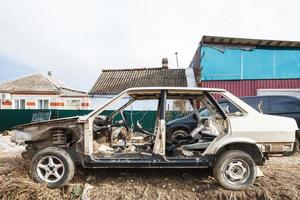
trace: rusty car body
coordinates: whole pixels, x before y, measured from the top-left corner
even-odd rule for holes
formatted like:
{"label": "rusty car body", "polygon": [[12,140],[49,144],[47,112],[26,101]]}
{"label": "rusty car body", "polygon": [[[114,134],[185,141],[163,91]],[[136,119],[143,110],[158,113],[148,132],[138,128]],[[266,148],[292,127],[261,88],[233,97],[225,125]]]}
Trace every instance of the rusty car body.
{"label": "rusty car body", "polygon": [[[297,127],[295,120],[287,118],[263,115],[233,95],[223,89],[199,88],[155,87],[147,88],[132,88],[124,91],[97,109],[85,116],[67,118],[27,124],[15,127],[11,139],[14,143],[25,144],[27,151],[25,155],[31,160],[31,172],[35,181],[47,183],[49,187],[59,187],[68,183],[73,177],[75,170],[75,165],[80,165],[86,168],[125,168],[129,167],[154,168],[212,168],[214,176],[217,182],[227,189],[238,190],[247,188],[255,181],[257,165],[263,165],[268,148],[274,148],[278,146],[285,151],[292,151]],[[190,102],[192,109],[198,120],[197,126],[188,137],[178,144],[171,144],[166,137],[166,99],[183,100]],[[138,129],[133,129],[129,127],[123,111],[134,101],[157,100],[157,112],[154,131],[150,133],[137,124]],[[240,112],[229,118],[214,98],[214,94],[221,95],[240,108]],[[212,114],[209,122],[205,119],[201,119],[197,107],[199,103],[207,108]],[[103,115],[103,111],[109,107],[120,102],[125,96],[128,100],[112,113]],[[118,121],[113,119],[118,115],[122,118]],[[205,135],[214,136],[208,140]]]}

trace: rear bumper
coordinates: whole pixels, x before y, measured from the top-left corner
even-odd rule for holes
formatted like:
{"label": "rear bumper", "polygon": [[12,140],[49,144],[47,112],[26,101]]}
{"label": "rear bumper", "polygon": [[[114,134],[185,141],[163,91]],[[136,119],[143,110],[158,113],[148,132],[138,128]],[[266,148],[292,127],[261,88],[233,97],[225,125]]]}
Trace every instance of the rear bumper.
{"label": "rear bumper", "polygon": [[282,143],[276,142],[278,143],[261,143],[261,151],[265,154],[280,154],[289,152],[293,151],[294,146],[295,142]]}
{"label": "rear bumper", "polygon": [[287,142],[276,142],[260,143],[261,148],[260,148],[263,153],[268,154],[279,154],[286,153],[294,151],[295,141],[300,140],[300,130],[296,130],[295,133],[293,141]]}

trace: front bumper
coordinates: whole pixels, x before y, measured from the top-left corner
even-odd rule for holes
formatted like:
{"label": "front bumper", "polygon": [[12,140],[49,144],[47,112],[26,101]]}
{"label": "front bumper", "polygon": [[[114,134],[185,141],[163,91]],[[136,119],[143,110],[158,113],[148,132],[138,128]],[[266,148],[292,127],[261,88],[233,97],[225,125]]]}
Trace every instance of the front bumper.
{"label": "front bumper", "polygon": [[29,134],[29,133],[17,130],[12,130],[11,133],[10,141],[19,145],[24,145],[25,143],[25,141],[29,141],[32,140],[32,134]]}

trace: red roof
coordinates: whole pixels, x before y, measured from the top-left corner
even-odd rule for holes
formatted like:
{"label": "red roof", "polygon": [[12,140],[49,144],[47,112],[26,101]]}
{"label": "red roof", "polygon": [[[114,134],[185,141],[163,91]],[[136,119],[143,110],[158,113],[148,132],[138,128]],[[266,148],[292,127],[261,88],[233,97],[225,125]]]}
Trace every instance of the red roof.
{"label": "red roof", "polygon": [[246,96],[253,96],[257,95],[257,90],[260,89],[299,89],[300,87],[300,79],[281,79],[279,80],[233,80],[227,81],[229,80],[223,81],[203,81],[197,85],[201,87],[216,88],[220,88],[225,89],[235,95],[239,97]]}

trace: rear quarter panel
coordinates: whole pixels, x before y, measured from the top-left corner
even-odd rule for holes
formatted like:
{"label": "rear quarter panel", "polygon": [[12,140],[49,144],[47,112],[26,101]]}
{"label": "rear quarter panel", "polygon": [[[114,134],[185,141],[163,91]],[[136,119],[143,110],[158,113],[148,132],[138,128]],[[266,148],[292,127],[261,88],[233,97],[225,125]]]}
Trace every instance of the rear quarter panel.
{"label": "rear quarter panel", "polygon": [[230,121],[231,125],[232,133],[235,137],[246,137],[250,138],[254,140],[258,143],[262,143],[269,142],[267,143],[280,142],[295,142],[295,132],[298,128],[295,119],[290,118],[275,116],[260,114],[259,113],[256,115],[247,115],[240,117],[230,117]]}
{"label": "rear quarter panel", "polygon": [[259,114],[256,115],[248,115],[241,117],[232,117],[230,118],[232,133],[232,137],[244,137],[249,138],[253,140],[258,144],[264,145],[263,146],[262,150],[267,153],[282,153],[292,151],[296,139],[295,135],[298,128],[295,120],[291,118]]}

